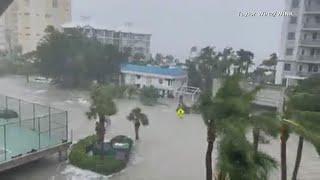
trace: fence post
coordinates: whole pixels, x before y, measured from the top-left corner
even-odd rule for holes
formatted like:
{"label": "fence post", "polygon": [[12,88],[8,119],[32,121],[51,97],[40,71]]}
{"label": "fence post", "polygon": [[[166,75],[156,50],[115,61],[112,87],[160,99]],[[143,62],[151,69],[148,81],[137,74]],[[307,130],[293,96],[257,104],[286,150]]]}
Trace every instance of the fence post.
{"label": "fence post", "polygon": [[21,99],[19,99],[18,103],[19,101],[19,125],[21,128]]}
{"label": "fence post", "polygon": [[66,113],[66,140],[68,143],[68,111],[64,112]]}
{"label": "fence post", "polygon": [[48,118],[49,122],[49,138],[51,138],[51,108],[49,105],[49,111],[48,109],[49,113],[49,118],[48,116],[49,120]]}
{"label": "fence post", "polygon": [[38,144],[39,142],[38,147],[40,151],[41,148],[41,142],[40,135],[41,137],[40,124],[40,116],[38,119],[38,137],[39,135],[38,140]]}
{"label": "fence post", "polygon": [[35,130],[35,104],[33,102],[33,130]]}
{"label": "fence post", "polygon": [[5,160],[7,160],[7,150],[6,145],[7,147],[6,142],[6,125],[3,126],[4,130],[4,150],[5,156]]}

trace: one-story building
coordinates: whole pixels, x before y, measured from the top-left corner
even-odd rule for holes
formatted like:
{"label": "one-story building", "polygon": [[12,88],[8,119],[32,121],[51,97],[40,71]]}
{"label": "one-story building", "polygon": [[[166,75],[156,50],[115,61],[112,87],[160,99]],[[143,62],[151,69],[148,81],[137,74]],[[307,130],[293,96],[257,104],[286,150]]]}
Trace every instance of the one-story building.
{"label": "one-story building", "polygon": [[156,66],[152,66],[146,65],[148,66],[128,64],[125,64],[121,66],[122,83],[126,85],[133,85],[139,88],[148,87],[152,86],[159,90],[159,95],[166,96],[170,95],[175,96],[179,88],[187,85],[187,72],[181,68],[177,67],[171,67],[165,68]]}

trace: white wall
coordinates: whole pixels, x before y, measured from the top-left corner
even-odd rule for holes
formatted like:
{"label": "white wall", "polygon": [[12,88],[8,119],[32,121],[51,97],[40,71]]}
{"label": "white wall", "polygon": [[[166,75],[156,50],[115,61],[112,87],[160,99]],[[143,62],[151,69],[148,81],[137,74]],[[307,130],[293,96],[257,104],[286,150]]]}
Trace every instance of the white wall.
{"label": "white wall", "polygon": [[[144,86],[153,86],[158,89],[167,90],[171,90],[169,91],[175,90],[182,86],[183,84],[183,82],[185,82],[187,78],[175,79],[169,79],[172,81],[169,86],[168,81],[169,80],[163,77],[156,77],[146,76],[140,75],[140,78],[138,78],[136,74],[124,74],[124,83],[127,85],[135,85],[140,84],[141,89]],[[162,83],[160,83],[160,78],[162,81]]]}

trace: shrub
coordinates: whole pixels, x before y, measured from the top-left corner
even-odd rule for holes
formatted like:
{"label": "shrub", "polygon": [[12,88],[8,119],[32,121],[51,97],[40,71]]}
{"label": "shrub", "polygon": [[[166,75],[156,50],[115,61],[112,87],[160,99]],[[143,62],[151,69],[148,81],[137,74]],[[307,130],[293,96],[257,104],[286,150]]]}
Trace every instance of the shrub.
{"label": "shrub", "polygon": [[143,87],[140,94],[140,100],[142,104],[146,105],[151,106],[157,103],[157,101],[159,97],[159,93],[157,89],[152,86],[150,87]]}
{"label": "shrub", "polygon": [[112,174],[113,173],[121,171],[126,166],[126,162],[124,161],[117,160],[114,156],[104,156],[104,159],[101,159],[101,157],[97,155],[88,155],[87,152],[87,147],[88,147],[96,143],[97,139],[95,135],[84,138],[84,139],[81,140],[73,146],[71,152],[69,156],[70,163],[73,165],[83,169],[87,169],[101,174],[108,175]]}

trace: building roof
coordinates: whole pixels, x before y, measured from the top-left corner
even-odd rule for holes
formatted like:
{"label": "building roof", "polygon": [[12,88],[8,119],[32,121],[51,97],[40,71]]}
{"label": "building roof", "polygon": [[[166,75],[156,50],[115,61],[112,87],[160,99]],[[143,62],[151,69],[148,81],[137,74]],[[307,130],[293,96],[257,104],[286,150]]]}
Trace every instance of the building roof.
{"label": "building roof", "polygon": [[121,68],[121,72],[125,72],[140,73],[155,75],[159,76],[167,76],[176,77],[187,76],[187,73],[182,69],[178,67],[169,68],[165,68],[156,66],[147,66],[128,64],[123,64]]}
{"label": "building roof", "polygon": [[147,30],[137,29],[136,27],[124,25],[116,27],[109,26],[101,24],[89,22],[88,23],[84,22],[69,22],[62,25],[62,28],[76,28],[81,27],[79,28],[88,27],[88,26],[94,29],[103,30],[107,30],[111,31],[129,33],[142,34],[146,34],[151,35],[151,33],[146,31]]}

